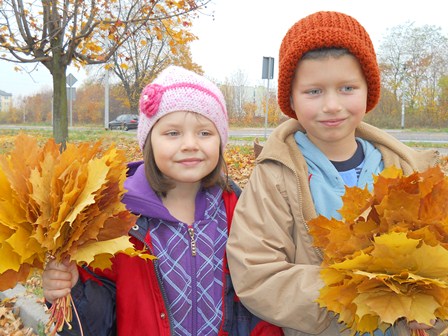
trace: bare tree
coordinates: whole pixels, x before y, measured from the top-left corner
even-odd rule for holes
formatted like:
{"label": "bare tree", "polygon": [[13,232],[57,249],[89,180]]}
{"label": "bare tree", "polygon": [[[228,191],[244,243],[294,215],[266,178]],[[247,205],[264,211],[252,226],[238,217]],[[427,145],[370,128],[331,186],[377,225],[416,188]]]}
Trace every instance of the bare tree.
{"label": "bare tree", "polygon": [[[54,123],[53,132],[55,139],[65,147],[68,134],[67,101],[66,86],[66,69],[73,62],[78,66],[105,63],[129,37],[136,33],[150,22],[159,22],[163,20],[181,16],[188,22],[189,15],[194,15],[198,9],[207,4],[211,0],[166,1],[160,0],[119,0],[115,1],[95,0],[88,2],[81,0],[43,0],[39,1],[29,0],[1,0],[0,5],[0,51],[8,51],[8,54],[0,54],[0,59],[20,63],[33,63],[40,62],[49,70],[53,78],[53,103]],[[153,33],[157,36],[156,28]]]}
{"label": "bare tree", "polygon": [[114,74],[118,77],[121,83],[125,94],[129,102],[131,113],[138,113],[138,107],[140,94],[145,85],[152,81],[160,72],[170,64],[180,65],[202,74],[202,69],[197,65],[192,62],[189,43],[196,38],[184,27],[185,23],[178,20],[172,21],[164,20],[164,25],[160,31],[160,35],[151,35],[151,28],[146,28],[141,30],[129,38],[117,51],[112,58]]}
{"label": "bare tree", "polygon": [[229,118],[234,119],[243,117],[244,113],[243,107],[246,100],[245,94],[246,90],[247,80],[247,74],[240,69],[235,72],[228,78],[227,77],[222,89],[225,97],[229,115]]}
{"label": "bare tree", "polygon": [[397,101],[405,100],[407,109],[413,112],[417,112],[431,109],[440,91],[438,84],[441,77],[447,72],[448,66],[447,52],[448,48],[448,40],[442,33],[440,27],[429,25],[418,27],[413,23],[408,23],[394,27],[390,30],[377,51],[382,73],[382,85],[395,95]]}

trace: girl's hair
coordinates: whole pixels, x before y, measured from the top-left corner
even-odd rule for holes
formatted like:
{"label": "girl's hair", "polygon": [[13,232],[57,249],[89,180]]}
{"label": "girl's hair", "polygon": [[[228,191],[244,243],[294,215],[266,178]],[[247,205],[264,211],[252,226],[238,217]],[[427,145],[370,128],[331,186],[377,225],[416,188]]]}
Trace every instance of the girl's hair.
{"label": "girl's hair", "polygon": [[[174,188],[175,186],[174,182],[169,178],[162,174],[155,161],[153,148],[151,141],[152,128],[148,136],[147,136],[143,151],[145,166],[145,174],[148,181],[153,190],[159,195],[165,197],[168,191]],[[229,190],[230,188],[228,180],[228,172],[223,150],[221,145],[219,148],[219,159],[217,165],[213,171],[202,179],[202,186],[206,188],[213,186],[217,184],[225,190]]]}
{"label": "girl's hair", "polygon": [[303,54],[303,55],[299,61],[313,59],[311,60],[326,58],[331,57],[338,58],[345,55],[351,55],[353,56],[348,49],[342,48],[333,47],[329,47],[327,48],[320,48],[311,50]]}

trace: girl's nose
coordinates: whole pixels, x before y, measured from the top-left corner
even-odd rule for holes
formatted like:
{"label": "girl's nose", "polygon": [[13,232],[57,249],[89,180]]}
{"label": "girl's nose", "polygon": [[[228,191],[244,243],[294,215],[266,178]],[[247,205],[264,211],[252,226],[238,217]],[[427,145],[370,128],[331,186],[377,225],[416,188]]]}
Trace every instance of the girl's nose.
{"label": "girl's nose", "polygon": [[183,137],[182,148],[184,150],[196,150],[198,147],[197,136],[194,134],[188,132],[186,133],[185,133]]}

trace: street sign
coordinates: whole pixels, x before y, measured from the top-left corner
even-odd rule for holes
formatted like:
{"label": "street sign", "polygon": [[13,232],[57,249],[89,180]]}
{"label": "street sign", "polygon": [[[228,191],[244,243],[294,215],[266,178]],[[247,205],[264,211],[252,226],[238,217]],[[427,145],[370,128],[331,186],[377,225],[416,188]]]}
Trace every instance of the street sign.
{"label": "street sign", "polygon": [[263,57],[262,72],[262,79],[273,79],[274,69],[274,58],[272,57]]}
{"label": "street sign", "polygon": [[71,74],[69,74],[66,78],[66,82],[69,87],[72,87],[77,81],[77,79]]}

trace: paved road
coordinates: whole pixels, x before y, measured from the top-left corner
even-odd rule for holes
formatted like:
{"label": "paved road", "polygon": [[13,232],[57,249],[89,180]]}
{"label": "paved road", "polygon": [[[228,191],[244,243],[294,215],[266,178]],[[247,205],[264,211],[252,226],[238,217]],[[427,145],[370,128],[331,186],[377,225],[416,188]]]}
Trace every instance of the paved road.
{"label": "paved road", "polygon": [[[431,132],[413,131],[397,129],[392,130],[385,130],[398,139],[404,142],[415,142],[444,143],[448,143],[448,133],[442,132]],[[231,129],[229,132],[230,136],[243,138],[246,137],[258,137],[263,138],[266,133],[267,137],[273,130],[272,128],[265,129],[261,128],[246,128],[242,129]]]}
{"label": "paved road", "polygon": [[[431,147],[437,149],[443,155],[448,155],[448,146],[447,148],[437,145],[440,144],[448,144],[448,132],[433,132],[413,131],[407,130],[395,129],[393,130],[385,130],[390,134],[405,143],[430,143],[434,145]],[[228,131],[231,137],[243,138],[248,137],[248,138],[257,137],[259,138],[260,142],[264,142],[265,134],[268,136],[273,131],[272,127],[265,130],[264,128],[251,129],[235,129]],[[245,141],[243,140],[240,142],[245,143]]]}
{"label": "paved road", "polygon": [[[400,140],[407,142],[420,142],[443,143],[448,143],[448,133],[442,132],[428,132],[403,130],[399,129],[392,130],[385,130]],[[262,138],[266,135],[268,136],[273,130],[273,128],[241,128],[237,129],[231,129],[229,132],[230,136],[243,138],[246,137],[258,137]],[[0,129],[21,129],[25,130],[30,129],[51,129],[51,126],[16,125],[4,125],[0,124]],[[72,128],[79,130],[92,130],[92,127],[77,127]],[[69,129],[72,129],[70,126]]]}
{"label": "paved road", "polygon": [[[448,148],[439,147],[437,144],[448,144],[448,132],[429,132],[396,129],[392,130],[385,130],[389,133],[404,143],[410,143],[414,142],[419,143],[432,143],[434,148],[436,148],[445,155],[448,155]],[[232,129],[228,132],[231,137],[244,138],[249,138],[258,137],[262,143],[266,135],[268,137],[273,130],[273,128],[241,128],[237,129]],[[51,126],[42,126],[20,125],[0,125],[0,135],[1,133],[1,129],[21,129],[25,130],[30,129],[51,129]],[[93,128],[74,127],[74,129],[87,131]],[[247,140],[251,142],[253,140]]]}

